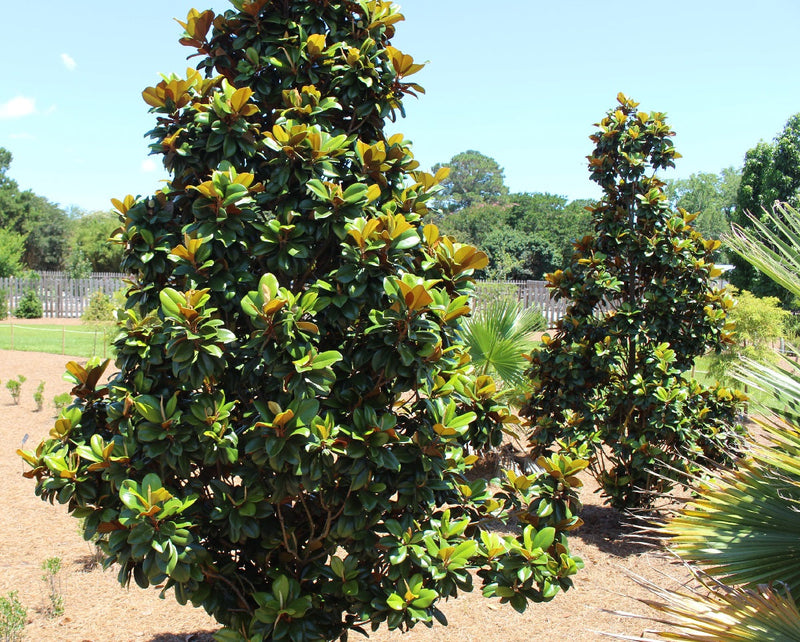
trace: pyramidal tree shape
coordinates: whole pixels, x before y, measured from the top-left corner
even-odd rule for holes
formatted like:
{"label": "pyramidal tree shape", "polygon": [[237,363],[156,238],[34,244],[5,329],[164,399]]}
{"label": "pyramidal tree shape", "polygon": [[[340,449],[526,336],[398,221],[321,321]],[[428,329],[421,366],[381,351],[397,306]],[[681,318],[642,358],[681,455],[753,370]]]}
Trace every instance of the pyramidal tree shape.
{"label": "pyramidal tree shape", "polygon": [[735,442],[735,416],[742,395],[719,386],[705,387],[689,375],[696,358],[731,343],[732,324],[726,319],[733,300],[714,280],[722,273],[711,261],[720,241],[703,239],[691,224],[697,215],[670,206],[656,171],[672,167],[678,157],[664,113],[639,111],[637,103],[619,93],[616,106],[599,122],[591,139],[596,147],[588,158],[591,177],[603,190],[603,197],[590,208],[595,233],[577,241],[570,265],[547,276],[553,297],[569,301],[566,314],[532,357],[530,401],[522,412],[530,422],[532,447],[537,453],[552,449],[594,453],[592,469],[610,503],[617,508],[647,507],[677,479],[686,479],[700,461],[726,461]]}
{"label": "pyramidal tree shape", "polygon": [[[142,93],[158,121],[150,136],[172,179],[153,196],[115,201],[122,223],[117,235],[130,285],[115,347],[117,374],[105,379],[106,364],[68,365],[75,401],[63,411],[51,433],[35,450],[21,452],[41,498],[62,503],[82,522],[85,538],[96,538],[123,584],[158,587],[207,610],[223,624],[218,640],[329,640],[366,627],[408,628],[419,622],[443,621],[439,601],[471,589],[475,570],[486,596],[499,596],[519,611],[568,587],[581,562],[569,554],[565,533],[579,524],[575,474],[585,463],[560,456],[543,461],[540,476],[506,475],[498,488],[464,477],[482,448],[498,444],[512,415],[494,400],[492,379],[475,376],[460,334],[472,290],[472,273],[488,263],[484,254],[445,236],[421,219],[445,172],[421,172],[403,135],[386,136],[383,122],[401,112],[403,98],[422,89],[406,79],[422,67],[389,43],[402,16],[389,1],[236,0],[225,14],[190,11],[181,42],[198,50],[200,62],[184,76],[169,76]],[[523,524],[515,537],[486,529],[489,519]]]}

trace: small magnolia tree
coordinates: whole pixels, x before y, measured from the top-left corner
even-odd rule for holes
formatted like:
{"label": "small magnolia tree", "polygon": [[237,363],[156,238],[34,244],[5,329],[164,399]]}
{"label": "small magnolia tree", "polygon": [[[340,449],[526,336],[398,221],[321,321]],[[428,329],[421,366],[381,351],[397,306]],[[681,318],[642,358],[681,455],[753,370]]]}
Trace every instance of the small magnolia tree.
{"label": "small magnolia tree", "polygon": [[[402,97],[422,90],[405,79],[422,67],[389,44],[400,15],[393,4],[381,1],[234,0],[235,9],[215,17],[210,11],[189,13],[182,42],[199,50],[199,70],[168,78],[143,92],[157,119],[152,146],[174,178],[152,198],[115,200],[122,222],[117,238],[126,246],[122,264],[133,280],[116,346],[118,374],[101,386],[105,363],[84,368],[70,363],[75,398],[38,449],[22,453],[42,498],[65,504],[82,521],[86,538],[98,538],[109,563],[119,564],[119,581],[171,588],[179,601],[201,605],[224,625],[218,640],[331,640],[365,624],[404,628],[442,618],[437,601],[471,589],[475,569],[487,596],[499,596],[519,611],[568,587],[580,561],[569,554],[564,532],[578,525],[575,473],[585,465],[562,456],[544,462],[541,476],[508,476],[492,494],[483,480],[468,482],[463,476],[476,458],[468,453],[499,442],[509,411],[494,401],[491,378],[475,377],[459,331],[472,290],[471,273],[487,264],[486,256],[420,223],[443,172],[421,173],[402,135],[385,136],[383,121],[402,109]],[[517,537],[485,529],[487,521],[515,518],[522,526]]]}
{"label": "small magnolia tree", "polygon": [[739,394],[719,387],[708,389],[685,375],[698,355],[732,342],[725,312],[732,304],[729,296],[711,283],[720,273],[710,261],[720,241],[703,239],[690,225],[696,215],[671,210],[655,170],[674,166],[677,155],[663,114],[637,111],[638,104],[619,94],[618,107],[607,114],[592,137],[596,149],[588,158],[592,179],[603,188],[603,198],[591,208],[595,233],[578,241],[570,266],[547,276],[554,297],[571,300],[554,336],[545,335],[544,346],[532,355],[533,394],[523,413],[531,420],[533,449],[589,447],[597,455],[592,468],[611,504],[617,507],[649,506],[655,493],[669,487],[667,479],[683,475],[697,458],[724,459]]}

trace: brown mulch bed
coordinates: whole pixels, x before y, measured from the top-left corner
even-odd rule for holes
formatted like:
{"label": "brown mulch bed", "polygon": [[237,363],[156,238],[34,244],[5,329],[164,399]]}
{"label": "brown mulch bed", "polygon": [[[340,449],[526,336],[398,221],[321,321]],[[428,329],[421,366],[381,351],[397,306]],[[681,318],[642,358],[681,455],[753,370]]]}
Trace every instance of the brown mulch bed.
{"label": "brown mulch bed", "polygon": [[[34,482],[21,476],[25,467],[15,452],[27,437],[26,447],[34,447],[48,432],[53,422],[53,397],[71,388],[61,377],[68,357],[37,353],[0,351],[0,507],[0,596],[16,589],[29,614],[24,639],[45,642],[210,641],[217,624],[201,610],[179,606],[169,594],[165,600],[158,599],[158,590],[119,587],[114,568],[104,571],[91,565],[91,549],[78,532],[77,523],[61,506],[45,504],[33,494]],[[616,512],[603,506],[592,480],[585,476],[583,525],[571,540],[573,551],[584,559],[586,566],[575,579],[575,588],[544,605],[531,605],[525,614],[517,614],[510,606],[482,598],[479,590],[442,605],[450,626],[427,629],[421,625],[406,635],[381,631],[369,638],[374,640],[515,642],[520,641],[578,642],[605,639],[600,631],[642,636],[648,623],[607,613],[614,610],[646,613],[646,609],[628,596],[648,597],[629,577],[631,572],[674,589],[691,579],[687,571],[665,555],[623,537],[624,529]],[[62,559],[61,585],[65,614],[55,619],[46,616],[47,596],[40,566],[49,556]],[[27,376],[19,406],[13,404],[4,382],[20,374]],[[36,413],[32,395],[40,380],[45,382],[45,409]]]}

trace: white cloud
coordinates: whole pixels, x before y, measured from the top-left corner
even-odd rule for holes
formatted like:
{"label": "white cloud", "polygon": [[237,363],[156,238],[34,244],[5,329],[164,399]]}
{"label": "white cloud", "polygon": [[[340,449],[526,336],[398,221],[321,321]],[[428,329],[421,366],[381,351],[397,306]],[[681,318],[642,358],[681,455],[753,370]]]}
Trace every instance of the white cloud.
{"label": "white cloud", "polygon": [[73,71],[77,67],[77,63],[71,56],[66,53],[61,53],[61,59],[63,64],[69,71]]}
{"label": "white cloud", "polygon": [[27,132],[20,132],[18,133],[11,133],[9,136],[10,139],[17,140],[34,140],[35,138],[33,135]]}
{"label": "white cloud", "polygon": [[148,173],[156,171],[157,165],[154,160],[148,158],[141,162],[141,171]]}
{"label": "white cloud", "polygon": [[0,119],[10,119],[23,117],[34,113],[35,109],[35,99],[23,96],[17,96],[5,102],[0,104]]}

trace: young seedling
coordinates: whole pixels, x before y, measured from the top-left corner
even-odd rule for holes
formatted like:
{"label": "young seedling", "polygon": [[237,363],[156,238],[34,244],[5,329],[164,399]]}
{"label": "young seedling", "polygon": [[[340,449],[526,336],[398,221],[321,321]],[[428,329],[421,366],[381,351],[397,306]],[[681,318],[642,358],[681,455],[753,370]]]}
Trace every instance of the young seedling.
{"label": "young seedling", "polygon": [[33,395],[33,398],[36,404],[36,410],[37,412],[42,410],[44,401],[44,394],[45,382],[41,381]]}
{"label": "young seedling", "polygon": [[10,379],[6,384],[7,389],[10,391],[13,400],[15,404],[19,404],[20,397],[22,384],[26,381],[26,377],[22,375],[18,375],[18,379]]}
{"label": "young seedling", "polygon": [[0,641],[5,642],[17,642],[23,640],[23,632],[26,622],[27,614],[27,610],[18,599],[17,595],[17,591],[12,591],[6,596],[0,596]]}
{"label": "young seedling", "polygon": [[50,557],[45,560],[42,565],[43,574],[42,579],[46,586],[48,591],[49,606],[46,609],[47,616],[54,618],[64,614],[64,603],[61,591],[60,572],[62,563],[60,557]]}
{"label": "young seedling", "polygon": [[68,405],[72,399],[71,395],[67,392],[55,396],[53,399],[53,403],[56,409],[56,415],[59,415],[62,409]]}

